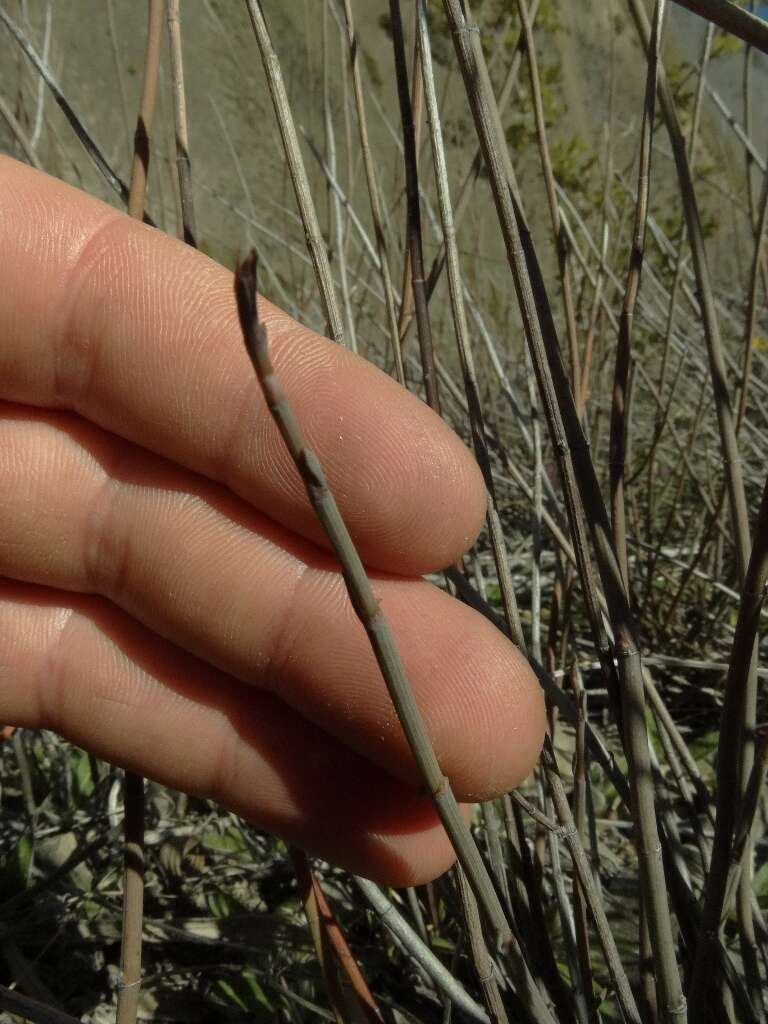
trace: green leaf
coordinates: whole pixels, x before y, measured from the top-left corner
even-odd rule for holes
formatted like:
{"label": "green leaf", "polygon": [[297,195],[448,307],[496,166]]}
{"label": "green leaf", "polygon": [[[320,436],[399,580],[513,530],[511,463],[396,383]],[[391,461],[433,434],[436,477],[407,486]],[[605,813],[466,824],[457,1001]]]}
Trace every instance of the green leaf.
{"label": "green leaf", "polygon": [[760,900],[768,899],[768,861],[760,867],[755,876],[753,885],[756,896]]}
{"label": "green leaf", "polygon": [[242,832],[236,828],[230,827],[221,832],[207,832],[202,838],[202,845],[209,850],[232,853],[246,853],[247,847]]}
{"label": "green leaf", "polygon": [[16,847],[15,854],[16,865],[20,880],[26,885],[32,860],[34,845],[31,835],[25,834],[21,836]]}
{"label": "green leaf", "polygon": [[90,758],[86,752],[74,748],[71,753],[71,760],[73,780],[73,790],[78,798],[86,799],[91,796],[94,790],[94,781],[92,775]]}
{"label": "green leaf", "polygon": [[228,1002],[244,1012],[254,1014],[256,1020],[269,1020],[273,1019],[274,1008],[252,971],[244,971],[241,975],[218,979],[216,986],[220,995]]}
{"label": "green leaf", "polygon": [[5,854],[0,860],[0,898],[13,895],[21,888],[26,888],[34,849],[33,840],[29,834],[24,833],[18,840],[14,847]]}
{"label": "green leaf", "polygon": [[229,916],[232,912],[232,902],[227,894],[221,891],[214,891],[206,894],[206,902],[212,916],[216,918],[221,918]]}

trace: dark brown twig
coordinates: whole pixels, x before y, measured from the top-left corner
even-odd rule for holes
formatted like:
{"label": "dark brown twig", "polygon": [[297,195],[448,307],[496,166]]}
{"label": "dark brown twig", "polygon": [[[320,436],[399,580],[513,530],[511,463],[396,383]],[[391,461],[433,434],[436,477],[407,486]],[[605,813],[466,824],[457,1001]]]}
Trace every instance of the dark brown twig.
{"label": "dark brown twig", "polygon": [[[435,367],[431,325],[426,294],[422,240],[416,136],[408,77],[402,21],[399,0],[390,0],[389,4],[398,96],[403,135],[403,148],[406,176],[407,210],[407,242],[410,261],[410,277],[427,403],[440,415],[440,399]],[[401,301],[405,309],[405,293]]]}
{"label": "dark brown twig", "polygon": [[28,1021],[32,1024],[80,1024],[79,1019],[69,1015],[10,989],[0,985],[0,1009],[15,1017]]}
{"label": "dark brown twig", "polygon": [[678,4],[716,24],[721,28],[768,54],[768,24],[760,18],[744,10],[729,0],[674,0]]}

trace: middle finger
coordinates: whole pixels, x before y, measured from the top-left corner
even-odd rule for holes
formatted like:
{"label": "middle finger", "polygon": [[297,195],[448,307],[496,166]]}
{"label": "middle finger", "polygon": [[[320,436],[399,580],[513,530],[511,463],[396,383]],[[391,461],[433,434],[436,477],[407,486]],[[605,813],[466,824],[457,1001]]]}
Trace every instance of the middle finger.
{"label": "middle finger", "polygon": [[[350,604],[334,559],[270,521],[224,488],[102,430],[72,414],[43,412],[6,404],[0,417],[0,562],[2,575],[74,591],[100,593],[161,635],[243,681],[267,689],[352,748],[399,777],[415,783],[418,776],[363,629]],[[461,799],[483,799],[507,790],[523,778],[535,760],[541,735],[542,711],[538,685],[518,651],[479,615],[423,581],[377,575],[374,587],[392,627],[440,762]]]}

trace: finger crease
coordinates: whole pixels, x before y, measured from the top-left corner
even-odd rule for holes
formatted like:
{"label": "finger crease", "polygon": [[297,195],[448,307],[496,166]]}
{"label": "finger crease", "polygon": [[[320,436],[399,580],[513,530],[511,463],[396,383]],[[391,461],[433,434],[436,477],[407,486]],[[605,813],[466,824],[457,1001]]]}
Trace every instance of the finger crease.
{"label": "finger crease", "polygon": [[68,688],[66,684],[66,648],[65,637],[69,632],[75,619],[74,608],[57,608],[51,624],[50,636],[41,661],[37,687],[38,720],[44,728],[59,731],[63,720],[63,707]]}
{"label": "finger crease", "polygon": [[296,615],[296,605],[300,589],[310,577],[311,567],[306,563],[301,566],[285,599],[280,616],[279,622],[264,669],[264,677],[265,689],[275,692],[279,697],[279,677],[284,671],[294,645],[296,623],[300,617]]}
{"label": "finger crease", "polygon": [[[249,408],[256,406],[260,395],[260,390],[256,377],[248,377],[229,407],[228,425],[212,443],[207,476],[237,492],[237,486],[232,487],[232,483],[237,484],[241,473],[236,472],[235,467],[240,464],[239,454],[246,445],[253,447],[257,442],[257,423],[255,418],[248,413]],[[246,438],[246,427],[249,433]]]}
{"label": "finger crease", "polygon": [[[122,485],[109,470],[105,472],[95,491],[85,523],[82,570],[84,583],[88,590],[118,601],[125,588],[130,558],[130,545],[125,531],[118,528],[116,510],[122,497]],[[116,462],[123,461],[122,455]]]}
{"label": "finger crease", "polygon": [[54,344],[53,365],[52,399],[57,405],[77,410],[83,397],[91,387],[98,367],[99,342],[104,340],[102,333],[87,330],[81,322],[81,297],[95,271],[101,264],[103,253],[107,248],[107,238],[112,228],[124,220],[119,214],[115,213],[100,224],[90,236],[81,249],[69,274],[68,287],[63,291],[67,298],[66,307],[60,312],[59,319],[61,330]]}

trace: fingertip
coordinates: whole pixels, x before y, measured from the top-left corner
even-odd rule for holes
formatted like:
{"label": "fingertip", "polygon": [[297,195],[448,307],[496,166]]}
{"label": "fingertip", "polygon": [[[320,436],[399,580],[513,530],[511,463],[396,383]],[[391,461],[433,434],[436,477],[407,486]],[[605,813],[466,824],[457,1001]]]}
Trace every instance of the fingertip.
{"label": "fingertip", "polygon": [[440,649],[446,665],[451,666],[450,684],[428,693],[428,715],[437,753],[459,800],[477,802],[495,798],[517,787],[529,776],[539,758],[546,727],[545,701],[539,682],[523,654],[495,627],[474,610],[446,599],[440,630]]}
{"label": "fingertip", "polygon": [[457,787],[458,799],[475,801],[493,799],[511,791],[525,781],[534,769],[540,755],[546,729],[546,708],[542,689],[528,662],[519,650],[497,630],[490,626],[494,641],[487,639],[483,647],[485,659],[484,664],[485,720],[481,719],[476,731],[474,749],[467,752],[466,770]]}
{"label": "fingertip", "polygon": [[[331,488],[364,563],[371,568],[404,576],[416,576],[440,570],[455,561],[474,544],[482,528],[486,512],[486,493],[482,474],[473,456],[460,437],[428,405],[367,360],[338,346],[328,349],[325,341],[266,302],[263,318],[269,332],[274,365],[311,446],[318,452]],[[301,530],[319,541],[323,539],[312,516]],[[295,373],[300,366],[312,372]]]}

